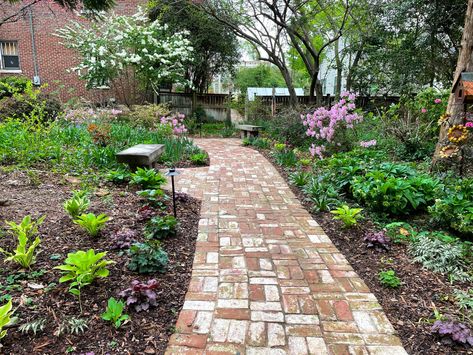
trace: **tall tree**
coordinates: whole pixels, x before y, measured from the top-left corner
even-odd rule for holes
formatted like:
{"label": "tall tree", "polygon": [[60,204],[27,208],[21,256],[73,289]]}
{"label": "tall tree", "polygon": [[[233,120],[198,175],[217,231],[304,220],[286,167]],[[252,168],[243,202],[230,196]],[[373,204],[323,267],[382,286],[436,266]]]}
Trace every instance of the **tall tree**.
{"label": "tall tree", "polygon": [[401,1],[387,0],[366,0],[365,6],[369,19],[362,24],[369,31],[363,31],[361,41],[363,49],[359,56],[358,64],[351,76],[351,82],[356,90],[364,94],[383,93],[413,93],[426,86],[444,85],[449,86],[451,79],[451,73],[457,60],[466,5],[466,0],[405,0]]}
{"label": "tall tree", "polygon": [[[463,71],[473,72],[473,0],[469,0],[465,18],[465,23],[461,42],[461,46],[454,75],[454,84],[458,79]],[[437,165],[442,159],[441,154],[442,148],[450,145],[448,138],[448,134],[449,128],[455,125],[460,125],[465,123],[464,107],[463,103],[457,101],[453,92],[450,96],[447,111],[449,118],[442,123],[440,130],[439,139],[433,159],[433,166]],[[463,172],[473,175],[473,149],[470,145],[465,148],[463,148],[464,152],[463,156],[460,156],[457,162],[462,168]]]}
{"label": "tall tree", "polygon": [[2,13],[0,16],[0,25],[17,21],[33,6],[40,3],[50,3],[52,2],[61,6],[69,10],[74,10],[80,8],[93,11],[106,11],[111,9],[115,4],[115,0],[52,0],[54,1],[46,0],[0,0],[0,6]]}
{"label": "tall tree", "polygon": [[216,20],[229,28],[239,37],[245,40],[253,46],[259,60],[266,61],[274,65],[279,69],[288,89],[290,98],[290,105],[294,107],[298,105],[297,97],[289,64],[287,57],[287,32],[284,26],[278,23],[271,15],[267,8],[263,8],[260,0],[256,1],[250,0],[194,0],[193,4],[210,15]]}
{"label": "tall tree", "polygon": [[150,16],[152,20],[157,19],[160,23],[168,25],[169,29],[177,32],[185,30],[192,34],[190,37],[191,43],[194,50],[194,57],[187,70],[187,78],[192,85],[188,90],[194,90],[200,93],[207,92],[212,80],[216,75],[228,73],[233,74],[235,66],[239,62],[238,42],[237,38],[233,32],[225,25],[219,22],[200,9],[194,6],[186,0],[154,0],[149,2],[150,12]]}

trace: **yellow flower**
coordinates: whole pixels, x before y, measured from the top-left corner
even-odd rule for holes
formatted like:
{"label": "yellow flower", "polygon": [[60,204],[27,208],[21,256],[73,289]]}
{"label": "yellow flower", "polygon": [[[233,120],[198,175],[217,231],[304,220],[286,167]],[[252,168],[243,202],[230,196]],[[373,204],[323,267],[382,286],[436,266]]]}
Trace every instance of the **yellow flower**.
{"label": "yellow flower", "polygon": [[459,152],[459,148],[457,146],[453,145],[447,145],[442,148],[439,154],[441,158],[449,158],[454,156]]}
{"label": "yellow flower", "polygon": [[442,125],[444,123],[448,121],[448,119],[452,116],[448,113],[444,113],[446,114],[441,115],[438,121],[438,125]]}
{"label": "yellow flower", "polygon": [[468,138],[468,130],[465,126],[461,125],[453,125],[448,131],[448,138],[450,142],[455,143],[460,143],[464,141]]}

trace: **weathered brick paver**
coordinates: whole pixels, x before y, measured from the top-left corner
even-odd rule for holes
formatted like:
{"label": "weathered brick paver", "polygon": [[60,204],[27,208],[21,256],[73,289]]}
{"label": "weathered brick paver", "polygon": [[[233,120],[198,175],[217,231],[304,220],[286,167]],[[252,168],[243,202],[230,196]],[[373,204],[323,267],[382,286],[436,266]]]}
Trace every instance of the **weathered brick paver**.
{"label": "weathered brick paver", "polygon": [[274,167],[258,152],[242,146],[239,140],[208,139],[195,142],[210,154],[211,167],[185,170],[177,179],[177,189],[195,196],[203,200],[192,278],[185,302],[166,353],[171,354],[384,354],[400,355],[406,353],[377,300],[317,223],[303,207]]}

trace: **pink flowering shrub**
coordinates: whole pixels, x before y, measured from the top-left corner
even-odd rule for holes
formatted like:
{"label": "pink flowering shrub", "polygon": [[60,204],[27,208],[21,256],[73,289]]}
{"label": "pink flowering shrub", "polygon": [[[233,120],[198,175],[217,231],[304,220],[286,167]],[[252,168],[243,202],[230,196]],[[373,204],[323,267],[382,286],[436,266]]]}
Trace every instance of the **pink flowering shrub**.
{"label": "pink flowering shrub", "polygon": [[170,116],[165,116],[161,117],[160,123],[163,125],[167,125],[171,127],[174,134],[179,135],[187,132],[187,129],[184,123],[185,117],[185,115],[181,113],[177,113]]}
{"label": "pink flowering shrub", "polygon": [[377,144],[377,140],[373,139],[374,140],[365,141],[361,141],[360,144],[361,147],[368,148],[372,146],[376,146]]}
{"label": "pink flowering shrub", "polygon": [[343,92],[340,101],[336,103],[329,109],[322,107],[318,108],[313,112],[301,116],[303,124],[307,128],[306,135],[316,140],[309,150],[312,156],[317,156],[323,160],[323,153],[329,149],[334,150],[339,149],[348,143],[346,135],[348,129],[353,129],[355,125],[363,120],[362,116],[355,112],[356,107],[354,102],[356,97],[353,93]]}

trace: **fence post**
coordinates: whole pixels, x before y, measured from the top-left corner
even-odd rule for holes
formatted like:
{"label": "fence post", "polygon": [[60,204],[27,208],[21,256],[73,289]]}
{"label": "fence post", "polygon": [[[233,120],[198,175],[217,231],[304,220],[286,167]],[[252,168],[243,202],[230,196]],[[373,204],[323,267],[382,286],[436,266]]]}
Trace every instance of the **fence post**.
{"label": "fence post", "polygon": [[273,118],[275,116],[276,106],[276,90],[274,86],[272,89],[272,108],[271,110]]}
{"label": "fence post", "polygon": [[229,91],[227,105],[227,124],[230,126],[232,122],[231,117],[231,107],[232,97],[232,93],[233,92]]}
{"label": "fence post", "polygon": [[191,113],[193,113],[195,111],[196,107],[197,99],[197,95],[195,91],[192,92],[191,107]]}

